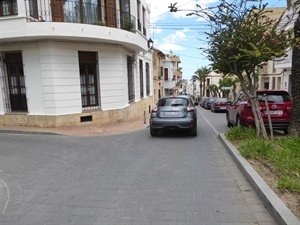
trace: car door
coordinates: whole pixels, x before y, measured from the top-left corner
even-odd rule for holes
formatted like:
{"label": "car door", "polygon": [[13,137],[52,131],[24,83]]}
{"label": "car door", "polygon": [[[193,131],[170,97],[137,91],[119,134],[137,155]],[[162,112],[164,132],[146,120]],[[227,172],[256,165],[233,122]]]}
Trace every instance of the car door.
{"label": "car door", "polygon": [[241,105],[239,104],[243,101],[244,97],[244,95],[245,94],[242,93],[238,94],[236,98],[227,108],[228,113],[228,117],[230,121],[232,124],[236,124],[236,119],[238,114],[241,109]]}

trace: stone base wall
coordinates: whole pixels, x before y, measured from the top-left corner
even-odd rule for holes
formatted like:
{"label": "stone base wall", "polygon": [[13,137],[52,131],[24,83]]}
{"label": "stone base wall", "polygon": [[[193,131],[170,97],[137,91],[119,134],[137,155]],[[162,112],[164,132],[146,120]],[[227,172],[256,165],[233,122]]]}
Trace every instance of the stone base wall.
{"label": "stone base wall", "polygon": [[0,125],[23,126],[46,127],[52,127],[71,126],[89,123],[104,124],[124,122],[129,121],[135,119],[143,119],[145,114],[147,119],[153,105],[153,100],[152,96],[148,96],[150,97],[145,98],[138,102],[133,103],[126,107],[122,109],[110,110],[103,111],[99,110],[82,112],[82,113],[63,115],[49,116],[51,115],[38,115],[22,114],[12,113],[8,114],[0,115]]}

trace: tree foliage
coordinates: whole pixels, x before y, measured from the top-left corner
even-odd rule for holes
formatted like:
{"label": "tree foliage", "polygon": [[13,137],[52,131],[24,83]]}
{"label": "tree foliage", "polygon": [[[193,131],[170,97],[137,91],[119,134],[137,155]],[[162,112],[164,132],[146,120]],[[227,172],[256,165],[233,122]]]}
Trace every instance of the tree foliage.
{"label": "tree foliage", "polygon": [[198,4],[199,10],[193,14],[199,15],[201,14],[206,16],[211,25],[211,31],[206,33],[208,38],[209,47],[203,51],[206,52],[211,63],[212,69],[224,74],[237,76],[240,82],[241,88],[251,101],[253,113],[256,121],[257,135],[267,138],[267,135],[259,108],[258,102],[255,97],[257,88],[257,80],[256,71],[258,67],[264,65],[267,61],[284,56],[288,50],[294,46],[295,42],[292,29],[288,29],[292,19],[286,16],[284,12],[278,20],[273,20],[267,15],[273,11],[267,9],[267,4],[262,4],[256,5],[257,1],[251,0],[234,0],[229,3],[227,0],[221,0],[219,5],[213,8],[203,9]]}

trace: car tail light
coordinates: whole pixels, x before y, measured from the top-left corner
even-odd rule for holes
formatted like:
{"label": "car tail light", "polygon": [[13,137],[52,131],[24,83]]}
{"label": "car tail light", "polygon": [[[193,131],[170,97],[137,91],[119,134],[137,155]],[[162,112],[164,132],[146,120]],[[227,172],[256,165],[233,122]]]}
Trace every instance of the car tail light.
{"label": "car tail light", "polygon": [[152,109],[152,112],[155,113],[157,112],[158,108],[156,107]]}
{"label": "car tail light", "polygon": [[286,110],[289,112],[293,111],[292,110],[292,104],[287,104]]}
{"label": "car tail light", "polygon": [[194,107],[187,107],[187,111],[190,112],[194,112],[195,111]]}

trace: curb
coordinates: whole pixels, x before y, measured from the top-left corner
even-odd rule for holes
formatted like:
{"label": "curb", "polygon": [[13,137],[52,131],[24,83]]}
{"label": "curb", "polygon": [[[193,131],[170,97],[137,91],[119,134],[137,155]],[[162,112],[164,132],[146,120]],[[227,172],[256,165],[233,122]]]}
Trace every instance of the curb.
{"label": "curb", "polygon": [[0,129],[0,133],[5,133],[20,134],[32,134],[47,135],[63,135],[61,134],[55,133],[55,132],[39,131],[28,131],[14,130],[10,130]]}
{"label": "curb", "polygon": [[225,147],[232,157],[239,168],[246,177],[256,192],[258,196],[264,204],[264,205],[277,223],[281,225],[300,225],[300,221],[298,219],[282,201],[255,170],[253,168],[248,162],[240,153],[226,138],[224,134],[217,133],[217,135]]}

